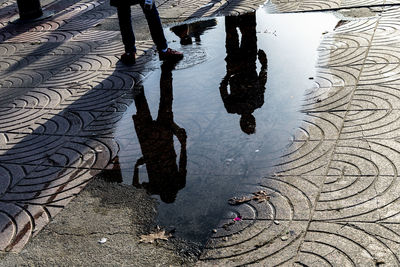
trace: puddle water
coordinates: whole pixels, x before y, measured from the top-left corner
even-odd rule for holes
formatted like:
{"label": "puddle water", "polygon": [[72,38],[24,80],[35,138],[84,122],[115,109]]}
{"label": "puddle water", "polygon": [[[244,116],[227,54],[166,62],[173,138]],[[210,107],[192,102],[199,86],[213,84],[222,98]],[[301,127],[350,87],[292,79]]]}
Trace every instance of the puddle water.
{"label": "puddle water", "polygon": [[121,148],[118,158],[121,176],[114,179],[145,189],[160,201],[157,220],[160,225],[176,227],[176,236],[204,243],[218,223],[230,211],[227,200],[243,192],[243,186],[257,183],[272,163],[291,142],[292,137],[302,120],[300,110],[305,90],[315,86],[309,78],[314,76],[317,50],[323,32],[333,30],[338,20],[333,14],[268,14],[261,8],[255,13],[234,17],[217,18],[177,27],[166,31],[167,39],[171,42],[170,46],[185,53],[185,59],[174,68],[171,64],[164,64],[143,82],[143,91],[136,89],[138,95],[119,123],[114,135]]}

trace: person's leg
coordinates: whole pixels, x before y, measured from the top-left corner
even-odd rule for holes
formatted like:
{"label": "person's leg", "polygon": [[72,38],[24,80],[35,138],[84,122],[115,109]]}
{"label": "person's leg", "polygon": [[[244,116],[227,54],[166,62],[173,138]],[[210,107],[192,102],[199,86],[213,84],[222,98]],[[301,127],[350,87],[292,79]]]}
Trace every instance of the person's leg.
{"label": "person's leg", "polygon": [[122,39],[125,49],[126,54],[127,53],[133,53],[133,55],[136,51],[135,42],[135,38],[132,26],[130,6],[122,6],[117,8],[119,23]]}
{"label": "person's leg", "polygon": [[166,39],[164,35],[164,33],[158,11],[155,4],[153,4],[153,7],[149,10],[144,8],[143,4],[141,4],[144,13],[149,26],[150,32],[153,40],[156,45],[157,49],[159,52],[164,50],[168,47]]}

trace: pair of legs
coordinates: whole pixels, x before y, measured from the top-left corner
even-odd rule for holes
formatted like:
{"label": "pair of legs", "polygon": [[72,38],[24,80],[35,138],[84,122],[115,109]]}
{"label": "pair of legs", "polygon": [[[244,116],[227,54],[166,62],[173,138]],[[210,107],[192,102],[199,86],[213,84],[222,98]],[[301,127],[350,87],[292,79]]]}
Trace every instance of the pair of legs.
{"label": "pair of legs", "polygon": [[[131,17],[131,11],[130,6],[121,6],[117,8],[117,9],[121,34],[126,53],[136,53],[135,41],[135,37],[132,26]],[[143,4],[140,4],[149,26],[150,32],[153,40],[156,45],[158,52],[167,50],[167,42],[165,38],[161,22],[158,11],[155,5],[149,10],[144,8]]]}

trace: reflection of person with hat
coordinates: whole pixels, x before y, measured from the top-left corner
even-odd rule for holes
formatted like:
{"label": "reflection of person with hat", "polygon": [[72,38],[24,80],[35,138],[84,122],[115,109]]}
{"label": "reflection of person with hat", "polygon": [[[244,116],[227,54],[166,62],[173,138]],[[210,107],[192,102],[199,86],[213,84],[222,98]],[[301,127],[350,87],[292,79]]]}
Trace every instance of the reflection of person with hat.
{"label": "reflection of person with hat", "polygon": [[[186,181],[186,166],[187,162],[186,151],[186,134],[185,129],[179,127],[173,120],[172,104],[173,100],[172,75],[174,64],[170,62],[164,62],[162,66],[162,70],[160,82],[160,101],[157,119],[153,120],[143,90],[134,99],[137,111],[133,118],[135,128],[142,152],[142,157],[135,163],[133,182],[134,186],[146,189],[148,193],[160,195],[161,200],[167,203],[174,202],[179,190],[185,187]],[[140,184],[138,167],[144,164],[146,165],[149,181]],[[179,161],[178,167],[176,161],[177,156],[174,146],[174,136],[176,136],[181,145]]]}
{"label": "reflection of person with hat", "polygon": [[[225,17],[226,45],[227,56],[225,57],[227,72],[220,85],[220,93],[226,109],[229,113],[235,113],[241,115],[240,122],[240,126],[243,132],[250,134],[255,133],[256,123],[255,117],[252,114],[256,109],[261,107],[264,103],[265,86],[267,79],[267,58],[265,52],[262,50],[257,51],[256,20],[255,12],[239,16],[231,16]],[[257,65],[256,67],[257,55],[261,65],[261,69],[259,75],[257,72]],[[240,45],[237,28],[239,28],[241,35]]]}

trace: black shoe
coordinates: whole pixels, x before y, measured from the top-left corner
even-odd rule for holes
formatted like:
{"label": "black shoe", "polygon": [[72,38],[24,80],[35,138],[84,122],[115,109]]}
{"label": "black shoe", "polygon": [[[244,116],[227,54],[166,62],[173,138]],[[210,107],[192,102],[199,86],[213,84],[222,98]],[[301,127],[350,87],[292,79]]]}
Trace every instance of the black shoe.
{"label": "black shoe", "polygon": [[121,62],[126,65],[134,65],[136,62],[135,53],[123,53],[125,54],[121,55]]}

